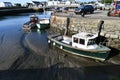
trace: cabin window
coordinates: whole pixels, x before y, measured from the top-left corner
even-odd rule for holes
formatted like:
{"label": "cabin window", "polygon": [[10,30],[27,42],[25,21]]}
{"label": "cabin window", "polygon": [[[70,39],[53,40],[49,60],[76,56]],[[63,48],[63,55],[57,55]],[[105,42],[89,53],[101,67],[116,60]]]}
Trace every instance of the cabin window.
{"label": "cabin window", "polygon": [[38,19],[36,16],[35,20],[37,21]]}
{"label": "cabin window", "polygon": [[31,17],[30,20],[34,21],[33,20],[35,19]]}
{"label": "cabin window", "polygon": [[85,40],[83,39],[79,39],[79,43],[84,45],[85,44]]}
{"label": "cabin window", "polygon": [[78,38],[74,37],[74,42],[77,43],[78,43]]}
{"label": "cabin window", "polygon": [[91,39],[89,40],[87,45],[93,45],[95,43],[95,39]]}
{"label": "cabin window", "polygon": [[33,16],[32,18],[31,16],[30,21],[33,22],[34,20]]}

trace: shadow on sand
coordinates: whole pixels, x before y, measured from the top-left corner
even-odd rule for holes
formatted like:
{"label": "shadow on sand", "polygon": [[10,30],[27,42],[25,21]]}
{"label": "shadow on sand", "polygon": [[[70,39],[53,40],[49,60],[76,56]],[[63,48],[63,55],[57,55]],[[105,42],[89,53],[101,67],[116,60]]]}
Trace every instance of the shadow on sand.
{"label": "shadow on sand", "polygon": [[92,66],[81,68],[68,68],[64,67],[60,68],[60,66],[64,65],[63,63],[60,63],[56,64],[52,66],[47,68],[33,69],[26,69],[10,70],[1,70],[0,73],[0,80],[120,80],[120,65],[112,65],[96,66]]}
{"label": "shadow on sand", "polygon": [[107,58],[107,60],[119,54],[120,54],[120,50],[118,50],[114,48],[110,47],[111,51]]}

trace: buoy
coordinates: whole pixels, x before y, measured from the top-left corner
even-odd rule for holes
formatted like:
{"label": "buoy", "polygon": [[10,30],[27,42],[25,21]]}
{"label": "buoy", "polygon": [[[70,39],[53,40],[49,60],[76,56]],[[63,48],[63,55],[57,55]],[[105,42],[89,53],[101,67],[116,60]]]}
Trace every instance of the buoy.
{"label": "buoy", "polygon": [[50,43],[50,40],[48,40],[48,43]]}
{"label": "buoy", "polygon": [[55,42],[52,44],[55,45]]}
{"label": "buoy", "polygon": [[60,49],[63,49],[63,46],[61,44]]}

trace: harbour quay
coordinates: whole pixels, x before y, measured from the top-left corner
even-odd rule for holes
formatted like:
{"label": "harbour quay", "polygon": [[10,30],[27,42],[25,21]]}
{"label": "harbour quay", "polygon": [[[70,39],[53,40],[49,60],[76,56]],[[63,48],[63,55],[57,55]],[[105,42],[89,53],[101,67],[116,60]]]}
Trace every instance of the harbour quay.
{"label": "harbour quay", "polygon": [[14,7],[6,8],[8,7],[2,8],[1,6],[0,11],[0,16],[5,16],[18,14],[23,13],[37,12],[43,12],[43,8],[34,8],[20,7]]}
{"label": "harbour quay", "polygon": [[63,31],[64,30],[65,30],[67,23],[67,18],[69,18],[70,19],[69,30],[73,32],[77,32],[82,31],[96,33],[98,32],[98,25],[101,20],[105,21],[104,22],[104,24],[100,34],[101,36],[106,38],[103,42],[105,41],[107,46],[117,49],[120,54],[120,26],[119,24],[120,22],[118,18],[120,17],[106,17],[108,16],[104,14],[108,12],[106,11],[102,11],[102,13],[98,14],[95,12],[94,14],[86,15],[84,16],[86,17],[81,17],[81,15],[76,15],[73,13],[54,13],[51,17],[51,27],[59,28],[59,29]]}

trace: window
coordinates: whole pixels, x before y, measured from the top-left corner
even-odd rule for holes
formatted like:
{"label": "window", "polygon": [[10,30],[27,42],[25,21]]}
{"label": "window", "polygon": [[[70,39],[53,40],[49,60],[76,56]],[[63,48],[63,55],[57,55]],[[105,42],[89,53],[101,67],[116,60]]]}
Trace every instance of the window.
{"label": "window", "polygon": [[91,39],[89,40],[87,45],[91,45],[95,44],[95,39]]}
{"label": "window", "polygon": [[38,20],[37,16],[35,19],[36,20]]}
{"label": "window", "polygon": [[79,42],[79,43],[84,45],[85,44],[85,40],[84,39],[80,39]]}
{"label": "window", "polygon": [[75,43],[78,43],[78,38],[74,37],[74,39],[73,39]]}

